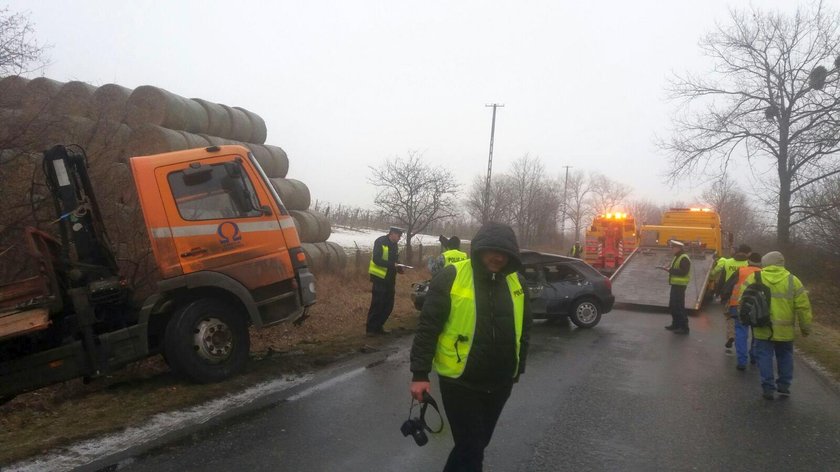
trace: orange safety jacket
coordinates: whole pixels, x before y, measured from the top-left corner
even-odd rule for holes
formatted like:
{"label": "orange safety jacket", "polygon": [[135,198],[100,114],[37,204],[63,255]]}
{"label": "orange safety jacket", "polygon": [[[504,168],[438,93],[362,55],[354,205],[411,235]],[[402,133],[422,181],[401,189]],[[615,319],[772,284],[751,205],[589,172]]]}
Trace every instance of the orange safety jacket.
{"label": "orange safety jacket", "polygon": [[738,268],[737,273],[738,278],[737,282],[732,290],[732,293],[729,302],[729,307],[737,307],[739,303],[741,287],[749,276],[754,273],[761,270],[761,268],[756,266],[746,266]]}

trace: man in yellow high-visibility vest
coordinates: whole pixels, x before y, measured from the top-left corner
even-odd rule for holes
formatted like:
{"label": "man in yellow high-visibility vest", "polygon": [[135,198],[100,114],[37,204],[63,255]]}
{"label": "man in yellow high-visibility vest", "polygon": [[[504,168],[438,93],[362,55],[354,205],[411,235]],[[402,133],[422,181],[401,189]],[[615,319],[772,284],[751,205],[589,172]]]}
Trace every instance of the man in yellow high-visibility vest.
{"label": "man in yellow high-visibility vest", "polygon": [[484,451],[490,441],[498,419],[515,383],[524,371],[531,318],[524,279],[516,272],[521,265],[518,246],[514,232],[508,225],[488,223],[481,228],[472,240],[471,258],[447,266],[433,278],[421,314],[410,357],[412,376],[410,391],[413,398],[422,402],[423,393],[431,390],[429,375],[432,368],[438,373],[441,396],[455,444],[448,458],[444,471],[482,471]]}
{"label": "man in yellow high-visibility vest", "polygon": [[369,273],[372,284],[372,291],[371,302],[367,317],[366,330],[367,334],[371,336],[389,334],[384,328],[384,324],[393,310],[395,294],[396,273],[402,273],[402,267],[398,265],[398,244],[403,232],[401,228],[391,227],[388,233],[375,240],[369,265]]}
{"label": "man in yellow high-visibility vest", "polygon": [[684,243],[676,240],[672,240],[668,242],[673,249],[674,256],[670,265],[662,268],[667,271],[669,276],[670,292],[669,308],[672,318],[672,324],[664,328],[676,334],[680,334],[685,335],[689,334],[689,330],[687,314],[685,306],[685,298],[686,290],[690,280],[691,274],[691,261],[684,249]]}

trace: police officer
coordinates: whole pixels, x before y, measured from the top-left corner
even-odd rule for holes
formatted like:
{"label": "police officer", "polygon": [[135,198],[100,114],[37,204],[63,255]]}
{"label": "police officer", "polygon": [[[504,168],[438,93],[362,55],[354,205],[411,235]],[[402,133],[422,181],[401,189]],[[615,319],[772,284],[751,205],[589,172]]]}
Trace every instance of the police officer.
{"label": "police officer", "polygon": [[372,284],[372,296],[367,318],[366,331],[368,335],[381,335],[389,333],[383,327],[393,309],[394,304],[396,273],[402,273],[402,267],[398,267],[398,244],[403,232],[401,228],[391,227],[388,234],[381,236],[375,240],[369,267],[369,273]]}
{"label": "police officer", "polygon": [[463,261],[468,259],[468,254],[460,250],[460,246],[461,242],[459,236],[454,236],[448,239],[447,250],[442,253],[444,261],[444,267],[451,265],[457,262]]}
{"label": "police officer", "polygon": [[669,273],[670,294],[669,309],[672,316],[672,324],[664,328],[676,334],[686,335],[689,334],[689,330],[687,314],[685,307],[685,299],[686,289],[690,280],[691,272],[691,264],[689,256],[685,252],[683,243],[676,240],[668,241],[672,248],[674,256],[670,265],[661,268]]}
{"label": "police officer", "polygon": [[516,381],[524,371],[531,318],[524,282],[517,272],[521,265],[518,246],[513,230],[508,225],[489,223],[482,226],[472,241],[471,258],[446,267],[433,278],[421,315],[411,351],[410,368],[412,372],[411,395],[420,402],[423,392],[430,391],[429,374],[433,366],[439,375],[441,395],[455,444],[448,458],[444,471],[482,471],[484,451],[491,439],[496,423]]}
{"label": "police officer", "polygon": [[580,244],[580,241],[576,241],[574,245],[570,250],[569,252],[569,256],[575,258],[581,258],[582,252],[582,248]]}

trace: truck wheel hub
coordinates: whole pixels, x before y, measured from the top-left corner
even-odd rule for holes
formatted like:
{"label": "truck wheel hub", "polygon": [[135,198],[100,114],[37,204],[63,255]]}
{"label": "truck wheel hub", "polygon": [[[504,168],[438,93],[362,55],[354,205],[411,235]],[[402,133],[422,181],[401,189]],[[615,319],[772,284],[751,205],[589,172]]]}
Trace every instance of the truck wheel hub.
{"label": "truck wheel hub", "polygon": [[197,353],[204,359],[213,363],[219,363],[224,361],[230,356],[233,346],[233,336],[228,326],[223,322],[216,318],[207,318],[200,321],[197,325],[194,334],[194,347]]}

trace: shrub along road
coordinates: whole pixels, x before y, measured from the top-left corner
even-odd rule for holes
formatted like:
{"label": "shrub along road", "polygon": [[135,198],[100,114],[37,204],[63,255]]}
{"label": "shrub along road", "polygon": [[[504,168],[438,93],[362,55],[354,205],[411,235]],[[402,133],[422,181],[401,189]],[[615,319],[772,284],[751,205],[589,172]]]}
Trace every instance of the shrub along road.
{"label": "shrub along road", "polygon": [[[667,314],[617,310],[607,315],[596,329],[580,330],[561,324],[536,324],[527,372],[515,387],[486,456],[486,470],[504,471],[619,470],[833,470],[840,462],[840,392],[797,358],[791,398],[772,401],[762,400],[756,367],[738,373],[733,357],[723,354],[723,319],[715,305],[705,313],[691,319],[692,334],[685,338],[666,332]],[[432,435],[429,444],[421,449],[398,431],[408,412],[408,338],[394,341],[400,351],[381,364],[349,370],[325,384],[315,385],[269,408],[133,460],[125,471],[235,470],[343,471],[440,470],[451,445],[449,433]]]}

